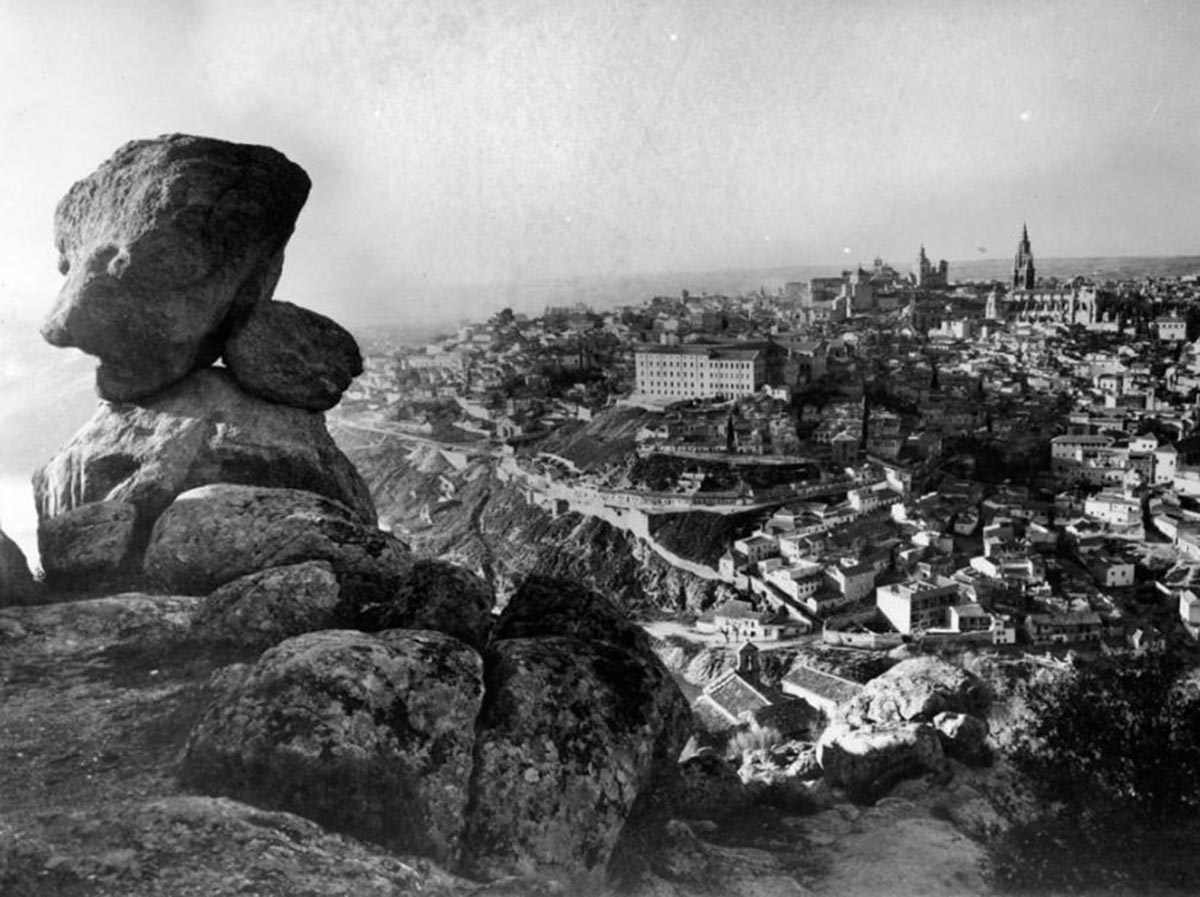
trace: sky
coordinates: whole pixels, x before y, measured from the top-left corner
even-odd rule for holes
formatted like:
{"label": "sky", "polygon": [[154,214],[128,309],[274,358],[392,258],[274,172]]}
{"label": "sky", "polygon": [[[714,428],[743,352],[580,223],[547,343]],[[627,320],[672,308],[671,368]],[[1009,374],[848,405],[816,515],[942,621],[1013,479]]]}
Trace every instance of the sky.
{"label": "sky", "polygon": [[307,169],[315,186],[290,244],[278,296],[350,322],[444,316],[495,288],[580,276],[868,262],[877,254],[905,269],[921,243],[935,260],[1010,256],[1027,221],[1036,256],[1200,255],[1200,5],[1183,0],[990,2],[909,0],[839,2],[612,0],[359,0],[104,0],[0,0],[0,321],[45,314],[58,288],[51,217],[61,194],[128,140],[181,131],[274,146]]}

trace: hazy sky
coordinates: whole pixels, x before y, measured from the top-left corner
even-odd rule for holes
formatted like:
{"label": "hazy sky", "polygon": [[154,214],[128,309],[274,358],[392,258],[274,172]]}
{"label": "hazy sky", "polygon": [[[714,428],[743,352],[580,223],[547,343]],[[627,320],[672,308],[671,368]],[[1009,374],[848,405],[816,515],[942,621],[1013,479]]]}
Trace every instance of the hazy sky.
{"label": "hazy sky", "polygon": [[607,2],[603,0],[370,2],[306,0],[0,0],[0,321],[20,307],[40,315],[58,288],[51,218],[58,197],[126,140],[177,131],[273,145],[308,169],[315,187],[291,243],[279,295],[351,320],[418,303],[435,284],[530,281],[580,274],[867,262],[877,253],[906,268],[921,241],[932,256],[959,259],[1010,254],[1026,219],[1037,255],[1200,254],[1200,5],[1189,2],[769,2]]}

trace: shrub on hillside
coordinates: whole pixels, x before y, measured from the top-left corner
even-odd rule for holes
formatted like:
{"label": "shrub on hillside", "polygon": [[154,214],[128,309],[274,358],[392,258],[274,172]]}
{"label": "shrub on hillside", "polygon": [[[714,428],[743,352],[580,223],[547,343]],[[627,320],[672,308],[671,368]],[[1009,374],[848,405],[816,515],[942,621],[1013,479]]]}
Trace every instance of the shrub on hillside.
{"label": "shrub on hillside", "polygon": [[1134,657],[1104,658],[1029,694],[1031,718],[1011,758],[1052,810],[1035,820],[1015,827],[996,848],[993,856],[998,883],[1015,890],[1089,891],[1139,882],[1145,887],[1192,888],[1200,884],[1200,861],[1186,845],[1195,843],[1200,805],[1200,696],[1184,680],[1186,663],[1179,655],[1161,651]]}

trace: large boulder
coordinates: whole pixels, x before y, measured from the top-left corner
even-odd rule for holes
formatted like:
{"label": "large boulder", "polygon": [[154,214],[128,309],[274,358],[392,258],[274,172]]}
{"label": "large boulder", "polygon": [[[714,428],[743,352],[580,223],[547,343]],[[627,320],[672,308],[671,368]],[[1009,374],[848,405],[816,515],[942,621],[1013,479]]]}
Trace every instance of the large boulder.
{"label": "large boulder", "polygon": [[137,507],[139,528],[144,534],[178,494],[199,486],[221,482],[304,489],[345,504],[363,524],[375,523],[374,505],[365,482],[331,438],[321,415],[264,402],[241,391],[226,371],[213,369],[198,372],[149,400],[117,404],[102,403],[91,420],[33,477],[39,518],[45,520],[94,501],[126,501]]}
{"label": "large boulder", "polygon": [[[690,731],[691,711],[674,681],[650,648],[646,635],[601,598],[568,585],[538,579],[517,590],[500,620],[487,656],[487,692],[476,732],[476,760],[464,853],[464,868],[483,879],[514,875],[543,877],[583,890],[601,885],[608,862],[624,830],[675,775],[676,761]],[[579,599],[576,615],[566,612],[573,599]]]}
{"label": "large boulder", "polygon": [[29,568],[24,554],[18,545],[2,531],[0,531],[0,607],[33,603],[38,599],[38,588]]}
{"label": "large boulder", "polygon": [[466,569],[443,561],[420,559],[414,561],[410,571],[385,603],[364,608],[357,618],[358,629],[375,630],[396,628],[429,629],[448,633],[481,650],[486,644],[493,622],[491,611],[494,604],[494,594],[486,582]]}
{"label": "large boulder", "polygon": [[737,772],[744,787],[755,792],[758,802],[792,811],[812,811],[823,799],[822,771],[817,760],[815,745],[807,742],[787,741],[770,747],[754,749],[744,752]]}
{"label": "large boulder", "polygon": [[822,735],[817,744],[817,757],[828,785],[844,788],[855,799],[868,801],[876,799],[902,778],[927,772],[941,772],[945,767],[945,759],[936,730],[930,725],[922,723],[907,723],[863,729],[853,729],[843,724],[834,723]]}
{"label": "large boulder", "polygon": [[290,303],[273,301],[258,303],[236,328],[224,347],[224,360],[240,386],[250,393],[272,402],[317,411],[324,411],[336,405],[351,382],[363,369],[359,347],[351,334],[331,319]]}
{"label": "large boulder", "polygon": [[939,713],[950,712],[980,715],[986,713],[988,699],[986,687],[978,677],[957,666],[932,656],[921,656],[905,660],[868,682],[859,693],[838,714],[853,727],[914,721],[929,722]]}
{"label": "large boulder", "polygon": [[475,736],[474,724],[483,692],[482,661],[474,650],[443,633],[398,630],[372,635],[342,629],[300,635],[267,651],[254,665],[222,677],[224,688],[193,731],[186,746],[180,773],[184,786],[207,794],[230,796],[258,806],[294,812],[336,830],[401,851],[427,855],[444,862],[455,858],[461,841]]}
{"label": "large boulder", "polygon": [[308,561],[303,563],[271,568],[236,579],[222,586],[206,597],[200,606],[193,624],[193,634],[198,641],[262,650],[303,633],[334,628],[341,589],[328,561]]}
{"label": "large boulder", "polygon": [[88,177],[76,183],[56,207],[55,226],[60,271],[68,277],[42,329],[43,337],[55,346],[73,346],[100,358],[96,388],[104,399],[125,401],[153,394],[192,370],[209,365],[220,355],[231,317],[245,316],[256,303],[270,299],[280,274],[284,249],[311,186],[305,171],[273,149],[184,135],[171,135],[127,143]]}
{"label": "large boulder", "polygon": [[348,508],[325,497],[302,490],[219,484],[192,489],[180,495],[156,522],[144,558],[144,570],[150,580],[166,590],[184,594],[205,595],[238,578],[272,568],[312,561],[327,561],[337,578],[341,596],[336,614],[342,625],[360,628],[360,620],[380,618],[379,607],[389,605],[400,586],[408,578],[413,564],[409,548],[390,534],[362,523]]}
{"label": "large boulder", "polygon": [[137,508],[128,502],[112,500],[86,503],[56,516],[39,521],[38,543],[47,585],[54,590],[80,590],[120,584],[124,579],[129,585],[137,582],[141,573],[140,559],[136,553],[136,537]]}
{"label": "large boulder", "polygon": [[653,652],[652,643],[647,633],[613,602],[601,595],[573,582],[535,575],[525,579],[514,593],[498,621],[494,639],[532,638],[566,636],[585,641],[600,641],[611,642],[632,650]]}

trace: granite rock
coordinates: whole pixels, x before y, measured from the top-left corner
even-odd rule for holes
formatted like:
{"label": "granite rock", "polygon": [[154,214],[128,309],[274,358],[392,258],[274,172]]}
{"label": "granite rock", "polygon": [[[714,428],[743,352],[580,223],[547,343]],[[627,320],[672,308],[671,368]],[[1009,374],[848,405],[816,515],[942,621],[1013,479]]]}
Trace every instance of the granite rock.
{"label": "granite rock", "polygon": [[320,314],[287,302],[272,301],[257,304],[237,326],[224,346],[224,361],[238,383],[245,391],[271,402],[316,411],[324,411],[336,405],[352,381],[363,369],[361,353],[353,336],[334,321]]}
{"label": "granite rock", "polygon": [[304,170],[274,149],[177,134],[127,143],[93,173],[71,187],[56,209],[55,229],[60,271],[68,277],[41,331],[46,340],[56,346],[73,346],[98,357],[97,389],[102,398],[121,402],[153,394],[195,369],[211,364],[220,354],[231,320],[271,297],[281,271],[284,249],[311,186]]}

